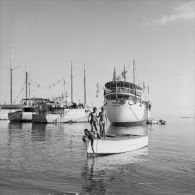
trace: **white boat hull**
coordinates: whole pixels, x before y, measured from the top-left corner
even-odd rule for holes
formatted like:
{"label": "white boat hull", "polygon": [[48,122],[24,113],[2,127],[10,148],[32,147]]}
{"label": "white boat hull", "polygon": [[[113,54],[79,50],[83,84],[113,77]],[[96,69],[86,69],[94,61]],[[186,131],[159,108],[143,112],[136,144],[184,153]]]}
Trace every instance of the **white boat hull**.
{"label": "white boat hull", "polygon": [[[110,138],[102,139],[95,139],[93,143],[94,153],[98,155],[102,155],[113,154],[122,153],[126,152],[131,151],[142,148],[148,145],[148,136],[130,136],[125,138],[123,137]],[[86,142],[87,152],[87,154],[93,154],[92,145],[91,147],[91,142]]]}
{"label": "white boat hull", "polygon": [[127,100],[123,103],[119,102],[115,100],[107,100],[105,108],[106,108],[107,117],[111,123],[140,123],[140,122],[148,120],[149,116],[149,111],[146,107],[145,104],[137,102],[135,105],[132,101]]}
{"label": "white boat hull", "polygon": [[60,123],[75,122],[87,122],[88,120],[88,114],[76,115],[71,115],[73,116],[68,115],[52,114],[48,114],[47,113],[46,118],[47,123],[56,123],[54,122]]}
{"label": "white boat hull", "polygon": [[62,114],[37,114],[33,115],[33,122],[37,122],[54,123],[60,123],[77,122],[86,122],[88,121],[88,117],[89,113],[87,111],[86,113],[84,109],[68,109]]}

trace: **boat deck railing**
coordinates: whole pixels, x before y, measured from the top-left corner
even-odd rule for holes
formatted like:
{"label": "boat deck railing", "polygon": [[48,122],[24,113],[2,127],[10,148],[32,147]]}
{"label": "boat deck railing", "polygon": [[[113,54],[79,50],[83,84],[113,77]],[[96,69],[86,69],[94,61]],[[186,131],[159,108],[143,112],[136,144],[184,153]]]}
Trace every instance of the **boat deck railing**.
{"label": "boat deck railing", "polygon": [[141,95],[141,92],[138,90],[135,91],[135,89],[123,87],[116,87],[114,88],[115,87],[108,89],[105,90],[105,95],[112,93],[120,93],[129,94],[127,95],[132,94],[135,95],[133,94]]}

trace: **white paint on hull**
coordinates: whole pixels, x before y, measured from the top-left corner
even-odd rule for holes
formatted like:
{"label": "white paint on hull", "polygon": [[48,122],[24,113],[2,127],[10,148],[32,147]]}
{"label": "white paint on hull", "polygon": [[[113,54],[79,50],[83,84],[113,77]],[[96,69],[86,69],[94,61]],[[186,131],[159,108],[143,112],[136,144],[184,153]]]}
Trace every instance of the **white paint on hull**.
{"label": "white paint on hull", "polygon": [[138,122],[143,121],[148,119],[148,112],[146,108],[145,104],[137,102],[136,104],[133,104],[133,102],[128,100],[123,104],[120,103],[115,100],[107,100],[106,105],[106,111],[109,121],[113,123],[123,123]]}
{"label": "white paint on hull", "polygon": [[[127,138],[121,137],[113,138],[99,139],[95,139],[93,145],[95,155],[96,154],[103,155],[110,154],[114,154],[126,152],[131,151],[142,148],[148,145],[148,136],[130,136]],[[91,146],[91,142],[86,142],[87,153],[89,154],[93,154],[93,151]]]}
{"label": "white paint on hull", "polygon": [[22,112],[22,121],[32,121],[32,115],[36,113],[34,112]]}
{"label": "white paint on hull", "polygon": [[88,120],[88,114],[80,115],[73,115],[69,116],[67,115],[53,114],[47,114],[46,117],[46,121],[49,123],[55,123],[55,122],[59,123],[74,122],[87,122]]}
{"label": "white paint on hull", "polygon": [[85,112],[85,109],[68,109],[66,110],[65,110],[64,114],[47,114],[46,116],[46,120],[48,123],[52,123],[56,122],[58,123],[75,122],[86,122],[88,121],[88,117],[89,113]]}

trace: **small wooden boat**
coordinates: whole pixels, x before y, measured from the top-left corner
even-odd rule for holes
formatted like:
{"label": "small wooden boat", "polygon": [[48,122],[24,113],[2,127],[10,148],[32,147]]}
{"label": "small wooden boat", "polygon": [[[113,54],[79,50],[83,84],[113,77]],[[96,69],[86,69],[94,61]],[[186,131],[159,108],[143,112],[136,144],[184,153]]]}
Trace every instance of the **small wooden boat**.
{"label": "small wooden boat", "polygon": [[8,113],[8,117],[10,121],[17,122],[32,122],[32,117],[35,112],[34,113],[34,108],[32,107],[24,107],[22,110]]}
{"label": "small wooden boat", "polygon": [[153,125],[151,124],[158,124],[158,121],[153,119],[149,120],[148,119],[147,124]]}
{"label": "small wooden boat", "polygon": [[[93,140],[93,144],[91,144],[91,141],[87,141],[85,142],[86,146],[87,154],[103,155],[107,155],[121,153],[127,152],[142,148],[148,145],[148,136],[144,135],[145,136],[135,135],[120,135],[118,136],[111,136],[107,137],[107,135],[105,139],[95,139]],[[93,150],[92,148],[93,146]],[[94,149],[94,153],[93,151]]]}
{"label": "small wooden boat", "polygon": [[161,125],[166,125],[166,121],[162,119],[160,119],[159,122]]}
{"label": "small wooden boat", "polygon": [[20,104],[2,104],[4,105],[0,105],[0,120],[9,120],[8,115],[8,113],[13,112],[15,112],[21,110],[24,106]]}

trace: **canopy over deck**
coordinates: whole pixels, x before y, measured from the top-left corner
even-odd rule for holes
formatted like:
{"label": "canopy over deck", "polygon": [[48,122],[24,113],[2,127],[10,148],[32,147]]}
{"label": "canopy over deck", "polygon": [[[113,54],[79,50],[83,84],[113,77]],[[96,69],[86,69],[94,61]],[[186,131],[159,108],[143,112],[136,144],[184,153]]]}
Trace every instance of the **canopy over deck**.
{"label": "canopy over deck", "polygon": [[143,89],[139,86],[129,82],[123,81],[114,81],[116,82],[111,81],[109,83],[108,81],[105,85],[106,88],[108,89],[112,89],[117,87],[121,87],[122,88],[123,87],[128,88],[135,89],[135,88],[139,90],[141,90]]}

